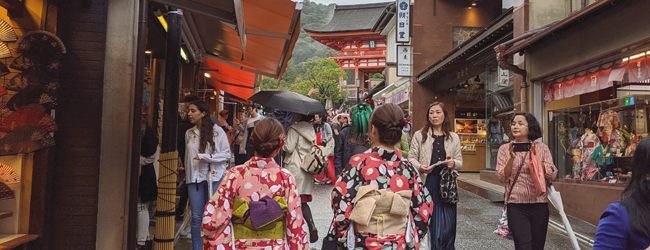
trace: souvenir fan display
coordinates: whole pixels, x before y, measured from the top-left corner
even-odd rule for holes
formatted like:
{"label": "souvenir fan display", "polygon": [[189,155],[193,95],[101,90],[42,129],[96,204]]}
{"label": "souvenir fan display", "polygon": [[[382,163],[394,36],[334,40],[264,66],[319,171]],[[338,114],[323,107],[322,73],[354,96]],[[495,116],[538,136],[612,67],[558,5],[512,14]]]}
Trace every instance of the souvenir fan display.
{"label": "souvenir fan display", "polygon": [[0,163],[0,182],[3,182],[8,184],[11,183],[15,183],[20,182],[20,175],[17,174],[14,170],[14,169],[7,165]]}
{"label": "souvenir fan display", "polygon": [[40,110],[36,109],[19,109],[8,116],[4,119],[0,125],[0,131],[6,132],[10,132],[20,127],[31,125],[38,127],[46,131],[50,132],[57,131],[58,127],[53,117],[46,113]]}
{"label": "souvenir fan display", "polygon": [[14,199],[15,197],[14,191],[6,184],[4,182],[0,182],[0,200],[9,199]]}
{"label": "souvenir fan display", "polygon": [[11,73],[9,69],[4,63],[0,62],[0,77],[7,75]]}
{"label": "souvenir fan display", "polygon": [[48,109],[52,109],[57,106],[56,89],[52,90],[48,90],[45,86],[35,86],[31,85],[23,89],[19,92],[10,98],[6,105],[10,110],[14,111],[20,108],[30,104],[39,104]]}
{"label": "souvenir fan display", "polygon": [[8,92],[5,88],[4,89],[1,85],[0,87],[0,96],[3,96],[9,93]]}
{"label": "souvenir fan display", "polygon": [[17,41],[17,37],[13,27],[11,27],[9,23],[2,19],[0,19],[0,41],[5,42],[12,42]]}
{"label": "souvenir fan display", "polygon": [[16,129],[8,133],[4,138],[0,139],[0,155],[5,155],[26,154],[34,151],[56,145],[55,142],[48,132],[34,126],[25,126]]}
{"label": "souvenir fan display", "polygon": [[29,71],[24,71],[18,74],[11,79],[8,84],[3,86],[8,90],[19,92],[29,86],[43,86],[44,90],[48,92],[54,92],[59,86],[58,80],[54,75],[47,72],[35,70],[27,70]]}
{"label": "souvenir fan display", "polygon": [[11,51],[9,49],[6,44],[2,43],[0,43],[0,58],[8,58],[12,57]]}
{"label": "souvenir fan display", "polygon": [[22,55],[14,60],[10,67],[16,69],[20,70],[39,69],[47,71],[52,71],[58,69],[59,64],[59,60],[66,51],[65,47],[62,41],[52,33],[46,31],[39,30],[35,31],[32,31],[22,36],[17,42],[15,51]]}

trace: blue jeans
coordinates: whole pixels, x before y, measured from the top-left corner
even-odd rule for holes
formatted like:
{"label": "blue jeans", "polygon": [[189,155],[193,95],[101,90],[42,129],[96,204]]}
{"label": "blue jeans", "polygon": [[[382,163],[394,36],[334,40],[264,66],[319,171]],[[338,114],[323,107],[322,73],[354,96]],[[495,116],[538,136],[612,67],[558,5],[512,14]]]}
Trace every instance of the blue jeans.
{"label": "blue jeans", "polygon": [[213,182],[213,193],[208,196],[208,185],[206,180],[200,183],[189,183],[188,188],[189,204],[190,204],[192,220],[191,221],[191,236],[192,240],[193,250],[203,250],[203,242],[200,231],[201,227],[202,217],[204,212],[205,206],[211,197],[216,191],[223,178]]}

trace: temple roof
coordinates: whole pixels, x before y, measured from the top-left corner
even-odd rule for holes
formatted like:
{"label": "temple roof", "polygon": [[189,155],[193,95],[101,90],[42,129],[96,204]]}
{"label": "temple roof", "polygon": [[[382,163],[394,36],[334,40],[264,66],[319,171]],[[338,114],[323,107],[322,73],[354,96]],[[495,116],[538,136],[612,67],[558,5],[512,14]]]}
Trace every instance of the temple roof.
{"label": "temple roof", "polygon": [[313,29],[306,29],[304,30],[310,33],[337,33],[344,32],[367,31],[371,31],[381,16],[387,6],[395,3],[393,2],[385,2],[381,3],[364,4],[354,5],[336,5],[333,16],[328,24],[322,27]]}

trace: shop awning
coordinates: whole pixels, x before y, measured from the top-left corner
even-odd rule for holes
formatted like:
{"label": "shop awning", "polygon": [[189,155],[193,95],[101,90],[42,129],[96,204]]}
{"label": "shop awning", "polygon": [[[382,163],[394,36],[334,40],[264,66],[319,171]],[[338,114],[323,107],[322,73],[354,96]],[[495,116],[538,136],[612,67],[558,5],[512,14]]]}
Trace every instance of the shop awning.
{"label": "shop awning", "polygon": [[555,37],[557,33],[571,25],[582,22],[587,17],[595,13],[599,10],[608,5],[610,5],[613,0],[602,0],[591,4],[588,6],[576,12],[561,20],[554,23],[547,27],[540,29],[533,33],[528,37],[522,40],[520,37],[515,38],[511,41],[506,42],[506,44],[511,44],[516,42],[516,44],[506,50],[504,55],[501,55],[502,57],[522,51],[543,39],[549,37]]}
{"label": "shop awning", "polygon": [[302,4],[293,2],[289,0],[154,0],[157,2],[182,9],[184,14],[183,25],[183,40],[193,56],[199,54],[198,58],[206,58],[205,61],[215,61],[235,67],[245,71],[280,79],[285,69],[300,31],[300,16]]}
{"label": "shop awning", "polygon": [[255,73],[248,72],[217,61],[206,59],[205,62],[205,67],[217,71],[213,73],[210,73],[211,77],[205,79],[217,89],[245,100],[254,94],[254,87],[256,75]]}
{"label": "shop awning", "polygon": [[417,82],[423,84],[427,84],[436,80],[436,89],[446,89],[465,80],[454,75],[453,79],[445,82],[439,82],[453,78],[448,74],[454,74],[462,68],[465,72],[462,77],[468,78],[477,75],[466,72],[475,70],[470,66],[484,64],[490,60],[497,61],[493,55],[488,61],[483,54],[494,53],[492,48],[497,44],[503,41],[504,37],[511,37],[513,26],[513,9],[511,8],[494,20],[483,29],[436,62],[425,70],[416,75]]}

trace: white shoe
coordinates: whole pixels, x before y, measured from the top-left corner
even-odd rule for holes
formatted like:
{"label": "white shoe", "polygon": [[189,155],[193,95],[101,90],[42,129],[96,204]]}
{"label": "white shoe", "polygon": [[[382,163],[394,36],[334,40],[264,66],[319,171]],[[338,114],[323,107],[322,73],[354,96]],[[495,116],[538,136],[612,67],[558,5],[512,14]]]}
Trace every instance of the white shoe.
{"label": "white shoe", "polygon": [[186,229],[180,231],[180,235],[182,236],[191,237],[191,229],[192,228],[189,227],[185,228]]}

